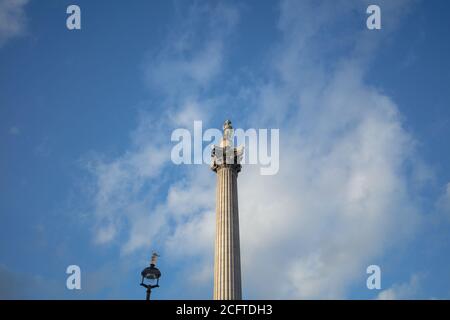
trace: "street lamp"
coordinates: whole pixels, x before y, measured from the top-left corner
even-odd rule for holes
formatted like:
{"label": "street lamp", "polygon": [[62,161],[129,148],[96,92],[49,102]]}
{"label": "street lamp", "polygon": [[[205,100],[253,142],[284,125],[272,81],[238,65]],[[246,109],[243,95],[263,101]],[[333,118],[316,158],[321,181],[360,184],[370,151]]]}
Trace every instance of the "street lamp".
{"label": "street lamp", "polygon": [[146,300],[150,300],[151,291],[154,287],[155,288],[159,287],[159,279],[161,275],[161,273],[159,269],[155,267],[157,259],[160,256],[156,253],[153,253],[151,259],[150,266],[145,268],[141,273],[142,279],[140,285],[146,288],[147,289],[146,294]]}

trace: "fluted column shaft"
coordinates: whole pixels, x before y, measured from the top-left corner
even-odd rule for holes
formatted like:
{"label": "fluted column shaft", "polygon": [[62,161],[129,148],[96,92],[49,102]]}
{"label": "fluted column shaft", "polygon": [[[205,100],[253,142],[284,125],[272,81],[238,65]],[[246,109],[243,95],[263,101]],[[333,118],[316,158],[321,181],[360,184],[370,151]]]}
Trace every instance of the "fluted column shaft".
{"label": "fluted column shaft", "polygon": [[235,165],[223,165],[217,168],[216,205],[216,229],[215,248],[214,271],[214,300],[239,300],[242,298],[241,277],[240,252],[238,200],[237,191],[237,179],[238,171]]}

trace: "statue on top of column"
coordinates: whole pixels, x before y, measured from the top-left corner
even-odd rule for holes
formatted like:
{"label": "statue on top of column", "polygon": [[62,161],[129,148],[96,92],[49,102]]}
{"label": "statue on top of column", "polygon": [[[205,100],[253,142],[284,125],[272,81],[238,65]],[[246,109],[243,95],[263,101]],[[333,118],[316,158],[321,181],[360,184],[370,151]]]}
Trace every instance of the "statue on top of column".
{"label": "statue on top of column", "polygon": [[235,148],[234,145],[234,130],[232,124],[230,120],[225,120],[223,127],[223,137],[219,146],[214,145],[212,149],[211,156],[212,159],[211,164],[211,169],[216,172],[222,166],[231,166],[236,169],[237,172],[240,172],[241,168],[241,164],[240,163],[242,159],[244,151],[244,147],[242,146]]}

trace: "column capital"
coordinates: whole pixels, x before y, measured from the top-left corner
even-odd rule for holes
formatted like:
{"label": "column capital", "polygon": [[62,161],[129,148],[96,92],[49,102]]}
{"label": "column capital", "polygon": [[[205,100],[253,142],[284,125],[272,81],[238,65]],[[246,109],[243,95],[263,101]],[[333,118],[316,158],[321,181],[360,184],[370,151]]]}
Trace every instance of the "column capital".
{"label": "column capital", "polygon": [[243,146],[235,148],[236,147],[225,146],[223,147],[214,145],[211,152],[211,169],[215,172],[222,168],[227,167],[233,169],[236,173],[240,172],[242,167],[240,163],[242,159],[244,150]]}

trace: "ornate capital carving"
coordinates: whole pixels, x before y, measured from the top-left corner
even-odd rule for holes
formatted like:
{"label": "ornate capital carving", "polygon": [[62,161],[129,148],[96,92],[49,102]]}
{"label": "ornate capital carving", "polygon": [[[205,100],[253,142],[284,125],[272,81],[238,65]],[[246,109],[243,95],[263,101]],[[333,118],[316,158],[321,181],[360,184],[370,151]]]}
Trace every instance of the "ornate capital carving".
{"label": "ornate capital carving", "polygon": [[244,148],[240,147],[236,148],[227,146],[223,147],[217,146],[213,146],[211,154],[211,169],[215,172],[224,167],[229,167],[236,171],[236,173],[240,172],[242,167],[240,163],[242,159],[243,155]]}

